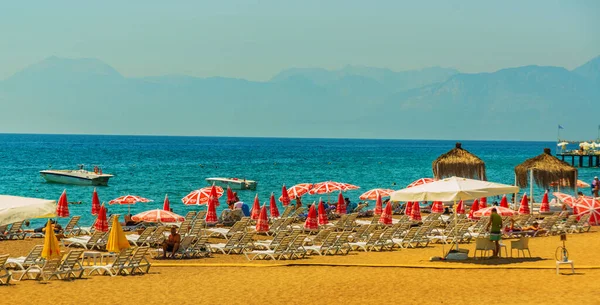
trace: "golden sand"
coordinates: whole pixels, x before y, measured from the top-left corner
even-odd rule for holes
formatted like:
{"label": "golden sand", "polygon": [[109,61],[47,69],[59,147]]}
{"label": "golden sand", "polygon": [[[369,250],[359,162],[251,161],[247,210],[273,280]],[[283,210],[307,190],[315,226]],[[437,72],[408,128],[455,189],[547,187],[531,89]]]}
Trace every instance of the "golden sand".
{"label": "golden sand", "polygon": [[[595,227],[591,233],[568,235],[567,247],[571,259],[575,261],[576,274],[572,275],[565,269],[563,274],[556,276],[554,253],[560,242],[558,236],[535,238],[530,241],[533,259],[519,259],[513,258],[474,260],[463,262],[429,262],[430,256],[442,256],[442,245],[432,245],[424,249],[404,249],[387,252],[353,252],[346,256],[311,257],[303,260],[248,262],[243,255],[215,255],[208,259],[155,260],[148,276],[94,276],[67,282],[55,280],[49,282],[21,281],[7,287],[0,287],[3,297],[0,303],[29,304],[48,302],[55,304],[104,304],[122,302],[190,304],[357,304],[371,303],[440,304],[548,304],[552,303],[573,304],[600,304],[600,235]],[[25,255],[34,244],[42,243],[39,239],[20,241],[0,241],[0,253],[9,253],[14,256]],[[470,249],[472,254],[474,247],[473,243],[460,247]],[[326,266],[314,266],[302,264],[322,264]],[[327,266],[329,263],[344,266]],[[505,242],[510,249],[510,239]]]}

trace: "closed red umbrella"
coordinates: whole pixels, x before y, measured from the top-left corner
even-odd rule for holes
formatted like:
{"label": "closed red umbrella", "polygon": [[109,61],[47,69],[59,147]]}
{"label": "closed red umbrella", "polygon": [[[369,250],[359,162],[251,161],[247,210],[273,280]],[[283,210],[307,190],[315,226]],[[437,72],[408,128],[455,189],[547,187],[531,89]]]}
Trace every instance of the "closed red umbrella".
{"label": "closed red umbrella", "polygon": [[394,192],[394,190],[377,188],[378,189],[373,189],[366,192],[362,194],[359,198],[361,200],[375,200],[377,199],[377,195],[380,195],[382,198],[389,197],[392,192]]}
{"label": "closed red umbrella", "polygon": [[100,201],[95,187],[92,196],[92,208],[91,213],[92,215],[96,215],[99,213],[100,207]]}
{"label": "closed red umbrella", "polygon": [[517,212],[511,209],[497,206],[490,206],[492,207],[487,207],[474,212],[474,217],[480,218],[481,217],[486,216],[490,216],[491,214],[491,210],[495,208],[497,212],[500,216],[513,216],[517,215]]}
{"label": "closed red umbrella", "polygon": [[163,210],[166,211],[170,211],[170,203],[168,198],[168,194],[166,194],[165,197],[163,205]]}
{"label": "closed red umbrella", "polygon": [[258,196],[258,194],[256,194],[250,216],[252,220],[256,220],[259,218],[260,212],[260,204]]}
{"label": "closed red umbrella", "polygon": [[183,198],[182,197],[182,202],[186,205],[197,205],[206,204],[210,198],[213,187],[218,198],[222,196],[225,191],[221,187],[212,185],[213,186],[201,188],[202,189],[195,190],[190,193]]}
{"label": "closed red umbrella", "polygon": [[421,178],[415,181],[414,181],[407,186],[407,188],[408,188],[424,184],[433,182],[436,180],[432,178]]}
{"label": "closed red umbrella", "polygon": [[312,204],[309,209],[306,220],[305,219],[304,229],[307,230],[318,230],[317,212],[314,204]]}
{"label": "closed red umbrella", "polygon": [[503,196],[500,202],[500,207],[507,208],[509,208],[507,199],[506,195],[503,195]]}
{"label": "closed red umbrella", "polygon": [[347,209],[343,195],[341,191],[340,191],[338,195],[338,201],[336,207],[336,211],[338,215],[346,214],[347,210]]}
{"label": "closed red umbrella", "polygon": [[531,214],[530,209],[528,204],[528,200],[529,201],[526,193],[525,193],[521,201],[520,207],[519,210],[519,214]]}
{"label": "closed red umbrella", "polygon": [[228,184],[226,192],[227,196],[227,203],[231,203],[234,199],[234,195],[232,190],[231,189],[229,185]]}
{"label": "closed red umbrella", "polygon": [[410,216],[411,216],[412,212],[412,208],[413,202],[410,201],[406,203],[405,210],[405,215]]}
{"label": "closed red umbrella", "polygon": [[381,215],[382,211],[382,200],[380,195],[378,195],[376,201],[374,212],[374,215]]}
{"label": "closed red umbrella", "polygon": [[272,193],[270,197],[270,207],[269,205],[270,210],[270,214],[272,218],[277,218],[280,216],[277,205],[275,200],[274,193]]}
{"label": "closed red umbrella", "polygon": [[326,212],[322,201],[320,200],[319,199],[318,212],[318,224],[322,226],[328,224],[328,220]]}
{"label": "closed red umbrella", "polygon": [[66,190],[64,190],[59,198],[56,210],[56,213],[58,217],[69,217],[69,210],[67,196]]}
{"label": "closed red umbrella", "polygon": [[583,196],[578,199],[574,207],[574,213],[576,208],[576,211],[579,219],[582,215],[590,214],[589,223],[591,225],[600,225],[600,201],[597,199],[592,198],[594,197]]}
{"label": "closed red umbrella", "polygon": [[474,216],[474,213],[479,210],[479,202],[476,198],[473,203],[469,212],[468,218],[471,219],[475,219],[478,218]]}
{"label": "closed red umbrella", "polygon": [[440,201],[434,201],[432,204],[431,212],[434,213],[438,213],[440,214],[444,212],[444,206],[442,202]]}
{"label": "closed red umbrella", "polygon": [[282,195],[280,201],[282,202],[283,206],[288,206],[291,201],[291,200],[289,197],[289,195],[286,187],[285,184],[284,184],[282,188]]}
{"label": "closed red umbrella", "polygon": [[421,216],[420,207],[418,202],[414,202],[412,206],[411,216],[410,214],[410,216],[412,220],[416,220],[419,221],[422,219]]}
{"label": "closed red umbrella", "polygon": [[392,209],[391,202],[388,201],[384,210],[383,211],[379,220],[379,223],[386,225],[392,225]]}
{"label": "closed red umbrella", "polygon": [[546,191],[543,196],[539,212],[542,213],[549,213],[550,211],[550,207],[548,197],[548,191]]}
{"label": "closed red umbrella", "polygon": [[265,205],[263,205],[260,210],[260,213],[255,228],[257,232],[268,232],[269,230],[269,223],[267,215],[267,211]]}
{"label": "closed red umbrella", "polygon": [[216,211],[216,203],[218,203],[218,199],[215,200],[211,198],[212,199],[208,200],[207,207],[207,213],[205,218],[205,222],[208,224],[214,224],[218,222],[218,219]]}
{"label": "closed red umbrella", "polygon": [[209,202],[213,202],[215,206],[215,208],[220,205],[219,200],[218,200],[220,196],[216,186],[213,184],[211,187],[209,198]]}
{"label": "closed red umbrella", "polygon": [[108,232],[108,224],[106,212],[106,208],[105,208],[104,204],[100,207],[99,211],[98,216],[94,225],[94,228],[98,231],[104,232]]}
{"label": "closed red umbrella", "polygon": [[482,209],[487,207],[487,197],[482,197],[481,199],[480,197],[479,208]]}
{"label": "closed red umbrella", "polygon": [[465,210],[464,204],[463,200],[460,200],[457,206],[456,211],[457,214],[464,214],[466,213]]}
{"label": "closed red umbrella", "polygon": [[168,210],[154,209],[156,210],[145,211],[133,216],[132,219],[134,221],[138,221],[158,223],[169,223],[182,222],[186,219],[184,217],[176,214]]}

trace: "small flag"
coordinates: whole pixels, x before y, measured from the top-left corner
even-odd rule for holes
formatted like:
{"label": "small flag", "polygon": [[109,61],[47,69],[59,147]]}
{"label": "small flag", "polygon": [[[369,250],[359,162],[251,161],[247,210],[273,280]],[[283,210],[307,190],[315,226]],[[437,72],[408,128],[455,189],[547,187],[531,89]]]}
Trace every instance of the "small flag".
{"label": "small flag", "polygon": [[558,129],[565,129],[560,125],[558,125]]}

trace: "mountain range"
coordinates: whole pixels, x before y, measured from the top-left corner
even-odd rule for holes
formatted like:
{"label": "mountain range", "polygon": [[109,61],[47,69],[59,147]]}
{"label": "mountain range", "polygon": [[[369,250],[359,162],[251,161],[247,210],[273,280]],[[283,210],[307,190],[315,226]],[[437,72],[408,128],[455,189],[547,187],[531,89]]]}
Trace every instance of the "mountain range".
{"label": "mountain range", "polygon": [[293,68],[282,71],[269,80],[261,82],[219,77],[202,78],[182,75],[170,75],[150,77],[125,77],[109,65],[97,59],[72,59],[51,57],[30,66],[0,82],[0,132],[31,133],[130,134],[291,137],[387,138],[523,140],[556,140],[557,125],[562,124],[567,134],[578,139],[595,139],[600,119],[600,56],[572,70],[549,66],[530,66],[502,69],[492,73],[462,73],[458,70],[438,67],[399,72],[388,69],[349,65],[337,70],[310,68]]}

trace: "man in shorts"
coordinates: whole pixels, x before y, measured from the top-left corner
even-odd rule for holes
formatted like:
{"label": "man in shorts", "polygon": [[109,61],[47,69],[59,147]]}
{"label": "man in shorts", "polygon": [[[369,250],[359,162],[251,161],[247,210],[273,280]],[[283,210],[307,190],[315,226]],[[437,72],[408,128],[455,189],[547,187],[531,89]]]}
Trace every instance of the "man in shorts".
{"label": "man in shorts", "polygon": [[489,230],[490,234],[490,240],[495,243],[495,248],[493,252],[493,257],[499,257],[500,252],[500,248],[499,241],[501,240],[502,220],[501,216],[497,212],[496,207],[491,210],[490,220],[487,225],[486,230]]}
{"label": "man in shorts", "polygon": [[177,233],[177,229],[174,225],[171,229],[171,233],[168,238],[163,244],[163,258],[167,258],[166,257],[167,252],[171,252],[171,256],[172,258],[177,251],[178,251],[181,240],[181,236]]}

